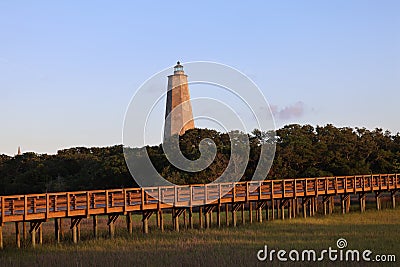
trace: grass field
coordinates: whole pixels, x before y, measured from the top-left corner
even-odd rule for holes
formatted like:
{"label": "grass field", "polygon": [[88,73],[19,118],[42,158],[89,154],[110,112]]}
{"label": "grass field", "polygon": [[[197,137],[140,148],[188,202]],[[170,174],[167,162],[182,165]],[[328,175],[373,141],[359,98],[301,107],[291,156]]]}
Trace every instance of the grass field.
{"label": "grass field", "polygon": [[[355,212],[344,215],[336,214],[328,216],[318,216],[306,219],[300,218],[282,221],[278,220],[252,224],[240,225],[240,218],[238,228],[228,227],[206,229],[182,230],[179,234],[168,229],[164,232],[151,228],[150,234],[146,235],[142,234],[138,228],[131,237],[124,227],[124,220],[120,219],[115,238],[111,240],[103,237],[97,240],[90,239],[90,230],[83,230],[90,227],[90,221],[82,225],[82,241],[77,245],[70,243],[67,232],[61,245],[54,244],[52,232],[50,229],[44,231],[45,244],[34,249],[27,247],[20,250],[16,249],[11,235],[7,237],[6,249],[0,252],[0,266],[146,266],[218,266],[271,265],[271,262],[259,262],[256,257],[257,251],[268,245],[269,249],[301,250],[306,249],[313,249],[317,251],[331,247],[335,250],[337,238],[345,238],[348,243],[347,249],[371,250],[375,254],[394,254],[400,258],[400,209],[387,209],[379,211],[370,210],[362,214]],[[385,266],[396,266],[396,263],[385,263]],[[331,265],[330,261],[325,261],[322,265]],[[364,267],[366,263],[352,263]],[[101,233],[106,236],[105,226]],[[274,264],[279,263],[275,257]],[[312,265],[307,262],[302,265]],[[321,262],[314,265],[321,266]]]}

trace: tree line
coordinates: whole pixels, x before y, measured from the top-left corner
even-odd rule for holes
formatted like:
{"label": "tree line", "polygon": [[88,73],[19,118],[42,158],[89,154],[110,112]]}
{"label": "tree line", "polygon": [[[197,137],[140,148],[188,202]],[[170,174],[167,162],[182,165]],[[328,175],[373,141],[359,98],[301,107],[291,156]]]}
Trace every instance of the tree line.
{"label": "tree line", "polygon": [[[336,127],[332,125],[318,126],[291,124],[277,130],[275,134],[255,130],[248,135],[250,150],[250,156],[241,179],[243,181],[252,179],[260,157],[261,144],[268,143],[276,144],[275,158],[267,178],[272,179],[331,176],[379,173],[393,173],[400,172],[400,135],[379,129],[369,130],[365,128]],[[95,147],[89,148],[81,147],[59,150],[56,155],[38,154],[30,152],[12,157],[5,155],[0,155],[0,195],[21,194],[66,191],[119,188],[125,188],[138,186],[130,174],[125,162],[122,145],[107,147]],[[217,149],[215,158],[206,169],[194,173],[180,170],[171,164],[164,153],[162,145],[145,147],[157,172],[166,179],[177,184],[209,183],[221,176],[228,167],[229,160],[240,165],[242,158],[231,158],[231,142],[228,134],[208,129],[191,129],[179,138],[179,145],[183,155],[190,160],[197,160],[200,156],[199,143],[205,138],[212,139]]]}

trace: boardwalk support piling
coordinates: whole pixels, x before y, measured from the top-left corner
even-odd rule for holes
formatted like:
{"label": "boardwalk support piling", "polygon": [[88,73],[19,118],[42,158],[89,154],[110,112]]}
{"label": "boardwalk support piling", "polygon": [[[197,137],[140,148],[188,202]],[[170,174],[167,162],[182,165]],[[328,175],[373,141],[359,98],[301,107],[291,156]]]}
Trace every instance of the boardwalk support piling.
{"label": "boardwalk support piling", "polygon": [[151,216],[153,212],[151,211],[144,211],[142,214],[142,221],[143,229],[143,233],[148,234],[149,230],[148,223],[148,221]]}
{"label": "boardwalk support piling", "polygon": [[229,204],[225,204],[225,214],[226,226],[229,226]]}
{"label": "boardwalk support piling", "polygon": [[344,194],[346,195],[341,195],[341,205],[342,213],[344,214],[349,212],[350,208],[350,194]]}
{"label": "boardwalk support piling", "polygon": [[276,218],[279,219],[281,218],[281,209],[280,211],[281,205],[281,200],[276,200],[276,204],[277,214]]}
{"label": "boardwalk support piling", "polygon": [[133,229],[132,214],[133,213],[129,212],[126,215],[126,220],[128,233],[131,234],[133,233]]}
{"label": "boardwalk support piling", "polygon": [[70,228],[72,231],[72,236],[73,242],[74,244],[78,243],[80,235],[81,234],[77,232],[80,231],[80,227],[78,227],[82,219],[82,217],[78,217],[76,218],[71,218],[71,224]]}
{"label": "boardwalk support piling", "polygon": [[396,197],[397,191],[395,190],[393,191],[391,191],[391,196],[392,208],[395,209],[396,205]]}
{"label": "boardwalk support piling", "polygon": [[359,200],[360,212],[365,212],[366,208],[366,194],[364,193],[360,193],[359,196]]}
{"label": "boardwalk support piling", "polygon": [[98,220],[97,215],[93,215],[92,217],[93,223],[93,234],[95,239],[99,238],[98,237]]}
{"label": "boardwalk support piling", "polygon": [[189,228],[187,226],[187,218],[186,213],[187,215],[187,209],[185,208],[182,215],[183,215],[184,227],[185,229]]}
{"label": "boardwalk support piling", "polygon": [[323,203],[323,211],[324,215],[327,215],[328,211],[328,205],[330,197],[331,196],[324,196],[322,201]]}
{"label": "boardwalk support piling", "polygon": [[252,224],[253,222],[253,211],[252,213],[253,207],[253,203],[251,202],[249,202],[249,223]]}
{"label": "boardwalk support piling", "polygon": [[284,220],[285,218],[285,206],[288,202],[290,200],[286,199],[285,200],[281,200],[280,203],[281,215],[281,219]]}
{"label": "boardwalk support piling", "polygon": [[174,209],[172,214],[174,227],[175,231],[179,232],[180,231],[179,226],[180,226],[179,223],[179,217],[184,213],[185,209]]}
{"label": "boardwalk support piling", "polygon": [[193,229],[194,228],[193,217],[193,208],[191,207],[189,207],[189,225],[190,229]]}
{"label": "boardwalk support piling", "polygon": [[202,215],[203,211],[203,208],[201,207],[199,207],[199,228],[202,229],[203,227],[203,213]]}
{"label": "boardwalk support piling", "polygon": [[57,244],[60,243],[60,234],[59,219],[57,218],[54,219],[55,235],[55,240]]}
{"label": "boardwalk support piling", "polygon": [[29,233],[30,231],[31,237],[32,247],[34,248],[36,245],[36,232],[41,228],[42,222],[43,221],[31,221],[30,224],[30,228]]}
{"label": "boardwalk support piling", "polygon": [[20,248],[21,246],[21,240],[20,235],[19,222],[15,222],[15,226],[16,242],[17,248]]}
{"label": "boardwalk support piling", "polygon": [[163,211],[161,210],[157,211],[159,212],[159,217],[160,229],[162,233],[164,230],[164,222]]}
{"label": "boardwalk support piling", "polygon": [[265,201],[261,201],[257,202],[257,219],[259,223],[262,223],[263,219],[262,211],[263,209],[267,204]]}
{"label": "boardwalk support piling", "polygon": [[236,212],[238,211],[241,206],[241,203],[232,203],[232,223],[233,227],[236,227],[237,225],[237,216]]}
{"label": "boardwalk support piling", "polygon": [[219,229],[221,226],[221,215],[220,217],[221,210],[221,206],[222,205],[218,204],[217,209],[217,225]]}
{"label": "boardwalk support piling", "polygon": [[275,200],[272,199],[271,202],[271,216],[273,221],[275,218]]}
{"label": "boardwalk support piling", "polygon": [[[306,197],[302,199],[302,205],[303,217],[306,218],[307,216],[307,204],[308,204],[310,200],[311,199]],[[310,215],[311,217],[311,214]]]}
{"label": "boardwalk support piling", "polygon": [[241,208],[241,214],[242,220],[242,224],[245,225],[245,203],[242,203]]}
{"label": "boardwalk support piling", "polygon": [[381,206],[382,208],[381,203],[382,201],[381,200],[382,192],[376,192],[376,206],[377,210],[381,210]]}
{"label": "boardwalk support piling", "polygon": [[210,205],[211,206],[207,206],[204,208],[204,212],[206,228],[210,228],[211,226],[211,220],[212,212],[215,207]]}
{"label": "boardwalk support piling", "polygon": [[4,247],[3,246],[3,238],[2,227],[0,223],[0,249],[1,251]]}
{"label": "boardwalk support piling", "polygon": [[108,220],[107,224],[109,229],[109,238],[114,238],[115,230],[115,223],[119,216],[119,214],[113,214],[108,216]]}
{"label": "boardwalk support piling", "polygon": [[23,234],[23,241],[26,242],[27,238],[27,231],[26,222],[24,221],[22,222],[23,228],[22,230]]}

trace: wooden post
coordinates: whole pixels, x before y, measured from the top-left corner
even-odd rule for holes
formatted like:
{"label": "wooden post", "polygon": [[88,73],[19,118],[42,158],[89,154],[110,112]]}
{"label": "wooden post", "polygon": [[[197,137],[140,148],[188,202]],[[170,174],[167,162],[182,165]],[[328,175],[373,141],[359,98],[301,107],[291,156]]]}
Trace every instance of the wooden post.
{"label": "wooden post", "polygon": [[244,202],[241,206],[241,210],[242,220],[242,224],[245,225],[245,204]]}
{"label": "wooden post", "polygon": [[189,209],[189,223],[190,229],[193,229],[194,228],[193,217],[193,210],[191,206]]}
{"label": "wooden post", "polygon": [[269,221],[270,219],[269,208],[268,201],[266,204],[266,220]]}
{"label": "wooden post", "polygon": [[178,211],[174,209],[173,212],[173,222],[175,230],[175,231],[179,232],[180,231],[179,226],[180,226],[179,223],[179,215]]}
{"label": "wooden post", "polygon": [[109,230],[109,238],[113,239],[114,237],[115,231],[115,227],[114,222],[110,216],[109,214],[108,230]]}
{"label": "wooden post", "polygon": [[217,225],[219,229],[221,226],[221,219],[220,214],[221,210],[221,206],[222,205],[218,204],[217,209]]}
{"label": "wooden post", "polygon": [[350,211],[351,199],[350,195],[347,195],[346,198],[346,213],[349,213]]}
{"label": "wooden post", "polygon": [[226,226],[229,226],[229,204],[225,204],[225,212]]}
{"label": "wooden post", "polygon": [[[127,229],[129,234],[132,234],[133,233],[133,229],[132,214],[131,212],[128,212],[126,216]],[[159,226],[159,213],[157,213],[158,223]]]}
{"label": "wooden post", "polygon": [[0,223],[0,249],[1,251],[4,247],[3,242],[3,239],[2,226]]}
{"label": "wooden post", "polygon": [[209,211],[208,213],[206,208],[204,214],[205,223],[205,227],[206,229],[210,228]]}
{"label": "wooden post", "polygon": [[77,237],[78,243],[81,239],[81,233],[80,229],[81,231],[80,224],[79,222],[76,227],[77,227]]}
{"label": "wooden post", "polygon": [[329,203],[330,202],[329,208],[330,207],[329,213],[332,214],[334,211],[335,204],[334,201],[334,196],[331,196],[330,199]]}
{"label": "wooden post", "polygon": [[20,235],[19,222],[15,222],[15,226],[16,242],[17,248],[20,248],[21,246],[21,240]]}
{"label": "wooden post", "polygon": [[253,211],[252,213],[253,207],[252,202],[249,202],[249,223],[252,224],[253,222]]}
{"label": "wooden post", "polygon": [[292,217],[292,199],[289,199],[287,203],[288,207],[287,205],[288,214],[288,218],[291,219]]}
{"label": "wooden post", "polygon": [[60,243],[60,234],[59,223],[59,219],[57,218],[54,219],[55,235],[55,239],[57,244]]}
{"label": "wooden post", "polygon": [[199,228],[202,229],[203,227],[203,215],[202,213],[203,209],[200,205],[199,210]]}
{"label": "wooden post", "polygon": [[171,217],[173,229],[175,230],[175,219],[174,221],[175,214],[175,210],[176,209],[172,208],[171,213]]}
{"label": "wooden post", "polygon": [[213,212],[212,214],[213,210],[213,209],[212,207],[209,213],[210,227],[212,226],[213,222],[213,214],[212,216]]}
{"label": "wooden post", "polygon": [[277,217],[276,215],[277,219],[282,218],[280,217],[281,213],[280,209],[281,207],[280,206],[281,200],[276,200],[277,215]]}
{"label": "wooden post", "polygon": [[366,210],[366,196],[364,196],[363,202],[363,206],[365,212]]}
{"label": "wooden post", "polygon": [[23,239],[25,243],[27,239],[27,233],[26,222],[24,221],[22,222],[23,228],[22,230],[23,234]]}
{"label": "wooden post", "polygon": [[342,194],[341,197],[341,208],[342,214],[345,214],[345,200]]}
{"label": "wooden post", "polygon": [[295,213],[296,211],[296,216],[300,216],[300,209],[301,207],[300,202],[300,198],[296,198],[296,209]]}
{"label": "wooden post", "polygon": [[72,230],[72,236],[73,242],[75,245],[78,241],[77,232],[77,227],[76,223],[75,226],[72,221],[72,217],[71,219],[72,227],[71,232]]}
{"label": "wooden post", "polygon": [[160,220],[160,229],[162,233],[164,230],[164,223],[163,212],[160,208],[159,212]]}
{"label": "wooden post", "polygon": [[59,220],[60,224],[59,229],[60,227],[60,234],[62,238],[64,238],[63,225],[62,221],[63,223],[63,218],[60,218]]}
{"label": "wooden post", "polygon": [[159,229],[160,227],[160,215],[159,211],[161,210],[157,210],[156,215],[156,224]]}
{"label": "wooden post", "polygon": [[31,232],[31,239],[32,247],[35,248],[36,244],[36,230],[33,228]]}
{"label": "wooden post", "polygon": [[258,204],[259,205],[258,208],[258,222],[261,223],[262,223],[263,219],[262,216],[263,218],[262,213],[262,206],[259,202]]}
{"label": "wooden post", "polygon": [[366,196],[364,196],[363,199],[363,211],[366,211]]}
{"label": "wooden post", "polygon": [[302,206],[303,216],[305,219],[307,216],[307,203],[306,198],[303,198],[302,202]]}
{"label": "wooden post", "polygon": [[[258,214],[259,216],[258,211],[258,205],[260,205],[260,203],[256,202],[255,205],[256,210],[255,208],[255,210],[256,218],[255,218],[258,223],[259,218],[258,220]],[[251,216],[252,218],[253,220],[253,216]],[[253,210],[253,207],[252,208]]]}
{"label": "wooden post", "polygon": [[272,220],[276,219],[275,218],[275,202],[272,198],[271,202],[271,206],[272,212],[271,210]]}
{"label": "wooden post", "polygon": [[380,193],[376,193],[376,206],[377,210],[380,210],[381,208],[381,200],[380,195],[381,197]]}
{"label": "wooden post", "polygon": [[93,234],[95,239],[99,238],[98,237],[98,222],[97,215],[93,215],[92,217],[93,221]]}
{"label": "wooden post", "polygon": [[293,212],[292,217],[295,218],[296,218],[297,212],[297,199],[293,199],[292,201],[293,203],[292,214]]}
{"label": "wooden post", "polygon": [[283,200],[280,201],[281,218],[283,220],[285,220],[285,201]]}
{"label": "wooden post", "polygon": [[233,227],[236,227],[237,223],[236,211],[234,206],[232,203],[232,212],[231,210],[232,214],[232,221]]}
{"label": "wooden post", "polygon": [[361,214],[363,212],[365,212],[366,206],[365,208],[365,203],[366,197],[364,193],[361,193],[359,196],[359,202],[360,210]]}
{"label": "wooden post", "polygon": [[314,217],[317,211],[317,198],[315,197],[313,197],[313,215]]}
{"label": "wooden post", "polygon": [[187,209],[185,208],[182,215],[183,215],[184,227],[185,229],[189,228],[187,226],[187,220],[186,215]]}
{"label": "wooden post", "polygon": [[143,211],[142,217],[143,233],[148,234],[149,230],[148,225],[148,217],[146,213],[144,212]]}
{"label": "wooden post", "polygon": [[396,197],[395,199],[396,195],[396,191],[392,191],[391,194],[392,208],[395,209],[396,205]]}
{"label": "wooden post", "polygon": [[43,243],[43,225],[40,221],[39,230],[38,228],[39,232],[39,244],[42,245]]}

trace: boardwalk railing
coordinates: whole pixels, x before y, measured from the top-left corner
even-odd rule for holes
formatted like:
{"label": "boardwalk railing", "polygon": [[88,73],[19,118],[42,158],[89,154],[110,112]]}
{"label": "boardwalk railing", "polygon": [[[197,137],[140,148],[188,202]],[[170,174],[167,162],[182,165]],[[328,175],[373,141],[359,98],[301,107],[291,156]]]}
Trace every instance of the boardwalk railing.
{"label": "boardwalk railing", "polygon": [[135,188],[108,190],[100,190],[39,194],[0,196],[0,242],[2,246],[1,226],[9,222],[31,222],[31,231],[35,231],[40,224],[51,219],[68,218],[88,218],[95,215],[125,215],[135,212],[142,212],[146,223],[152,213],[166,209],[178,210],[178,219],[182,210],[198,206],[202,208],[219,206],[223,204],[231,205],[233,213],[241,203],[265,203],[256,207],[270,206],[274,209],[274,201],[279,200],[282,209],[290,205],[289,200],[302,199],[303,205],[313,198],[322,197],[324,205],[332,200],[331,196],[341,196],[343,200],[342,206],[350,205],[349,194],[359,194],[361,209],[365,208],[365,193],[376,193],[377,205],[379,209],[379,197],[382,192],[390,192],[394,202],[395,195],[400,188],[400,174],[377,174],[375,175],[365,175],[292,179],[256,181],[232,183],[204,184],[141,188]]}

